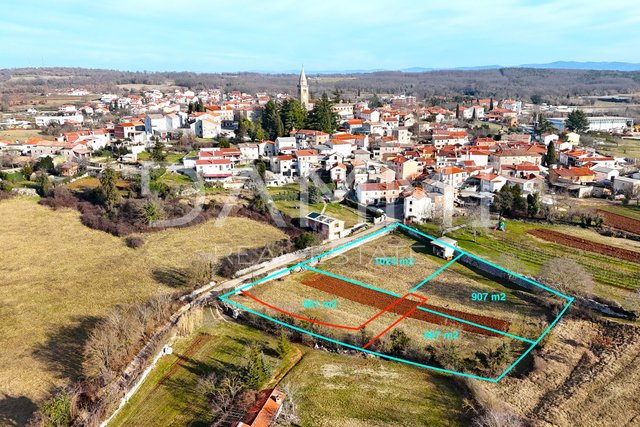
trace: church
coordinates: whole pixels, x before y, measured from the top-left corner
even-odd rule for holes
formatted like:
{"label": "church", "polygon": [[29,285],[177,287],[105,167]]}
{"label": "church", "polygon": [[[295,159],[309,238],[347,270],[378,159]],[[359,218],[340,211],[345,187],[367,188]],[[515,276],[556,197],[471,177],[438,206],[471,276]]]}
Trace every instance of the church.
{"label": "church", "polygon": [[309,98],[309,89],[307,79],[304,71],[304,67],[302,67],[301,72],[299,78],[298,89],[298,93],[299,99],[301,103],[308,112],[312,107]]}

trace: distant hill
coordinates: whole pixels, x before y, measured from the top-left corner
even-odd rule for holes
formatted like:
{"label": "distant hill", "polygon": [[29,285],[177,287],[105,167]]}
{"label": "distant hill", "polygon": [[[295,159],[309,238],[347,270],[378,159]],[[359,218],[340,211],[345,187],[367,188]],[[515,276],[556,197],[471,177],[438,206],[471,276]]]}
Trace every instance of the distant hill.
{"label": "distant hill", "polygon": [[[425,99],[434,96],[505,97],[528,99],[534,94],[543,96],[547,102],[555,103],[566,102],[567,95],[588,95],[595,96],[634,93],[640,92],[640,71],[562,69],[560,64],[554,69],[541,67],[501,67],[487,66],[477,69],[418,71],[382,71],[320,74],[307,70],[311,90],[315,96],[340,90],[348,101],[358,96],[367,97],[374,93],[381,94],[412,94]],[[76,68],[26,68],[0,69],[0,94],[12,96],[22,93],[48,93],[62,88],[81,87],[95,93],[120,91],[122,86],[144,85],[176,86],[194,88],[222,88],[226,90],[241,90],[252,94],[260,91],[296,93],[297,73],[204,73],[182,72],[137,72]]]}
{"label": "distant hill", "polygon": [[[443,68],[433,67],[410,67],[397,70],[373,69],[323,70],[307,69],[307,74],[313,75],[342,74],[366,74],[387,71],[397,71],[409,73],[420,73],[436,71],[465,71],[494,70],[504,68],[524,68],[547,69],[580,70],[615,71],[640,71],[640,63],[616,62],[589,62],[567,61],[556,61],[556,62],[536,64],[525,64],[513,66],[504,66],[495,64],[491,65],[468,66]],[[286,70],[276,74],[298,74],[300,70]],[[275,74],[265,70],[253,70],[252,72],[263,74]]]}
{"label": "distant hill", "polygon": [[557,61],[552,63],[540,64],[530,64],[520,65],[519,68],[535,68],[558,69],[592,70],[624,71],[640,71],[640,63],[614,62],[587,62],[565,61]]}

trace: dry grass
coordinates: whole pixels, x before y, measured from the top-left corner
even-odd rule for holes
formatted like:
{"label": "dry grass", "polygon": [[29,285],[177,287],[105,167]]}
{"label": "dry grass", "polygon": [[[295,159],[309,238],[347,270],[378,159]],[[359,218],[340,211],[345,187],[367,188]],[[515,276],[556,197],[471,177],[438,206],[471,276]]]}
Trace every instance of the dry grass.
{"label": "dry grass", "polygon": [[125,246],[123,239],[82,226],[76,210],[53,211],[26,198],[14,198],[0,203],[0,245],[2,252],[0,292],[0,333],[3,351],[0,355],[0,395],[23,396],[35,401],[43,398],[52,387],[62,385],[79,373],[80,344],[91,325],[112,306],[144,300],[154,294],[176,291],[162,282],[163,276],[189,264],[195,255],[208,254],[219,257],[242,247],[259,246],[283,238],[284,234],[276,228],[241,218],[229,218],[222,228],[211,222],[184,229],[171,229],[146,235],[144,247],[134,250]]}
{"label": "dry grass", "polygon": [[36,129],[17,129],[13,130],[0,130],[0,139],[12,141],[19,141],[23,142],[29,139],[38,138],[53,140],[53,136],[44,135],[40,134],[40,131]]}
{"label": "dry grass", "polygon": [[[536,368],[524,378],[506,378],[496,384],[476,383],[485,398],[497,402],[522,416],[534,421],[536,426],[634,426],[640,423],[640,401],[637,397],[640,392],[640,331],[637,327],[617,325],[605,322],[593,322],[581,319],[564,318],[551,332],[552,337],[545,346],[544,350],[536,355]],[[602,342],[602,336],[609,343],[603,348],[596,343]]]}
{"label": "dry grass", "polygon": [[[403,295],[446,264],[446,260],[431,255],[431,248],[429,243],[419,242],[400,234],[390,234],[366,243],[332,259],[319,264],[315,268]],[[396,259],[413,258],[415,263],[410,266],[393,265],[389,266],[376,265],[375,259],[380,257],[395,257]]]}

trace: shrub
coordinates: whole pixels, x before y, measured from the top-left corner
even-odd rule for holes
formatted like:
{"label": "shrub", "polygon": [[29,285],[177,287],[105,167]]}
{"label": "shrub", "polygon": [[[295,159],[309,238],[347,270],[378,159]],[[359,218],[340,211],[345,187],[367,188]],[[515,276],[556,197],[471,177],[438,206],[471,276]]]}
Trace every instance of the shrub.
{"label": "shrub", "polygon": [[319,243],[319,239],[315,233],[309,232],[303,232],[298,238],[294,239],[295,248],[299,250],[302,249],[317,245]]}
{"label": "shrub", "polygon": [[130,236],[125,239],[125,243],[129,248],[136,249],[142,246],[145,242],[143,238],[138,236]]}

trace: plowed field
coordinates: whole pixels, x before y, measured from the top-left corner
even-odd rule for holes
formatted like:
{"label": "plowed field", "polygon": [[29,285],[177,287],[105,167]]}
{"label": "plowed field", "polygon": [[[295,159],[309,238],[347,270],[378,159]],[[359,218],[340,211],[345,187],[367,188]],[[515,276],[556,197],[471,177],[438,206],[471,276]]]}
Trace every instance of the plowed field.
{"label": "plowed field", "polygon": [[[381,309],[387,308],[399,298],[369,289],[335,278],[320,274],[315,274],[303,280],[303,284],[362,304]],[[507,321],[444,308],[428,304],[421,304],[419,306],[432,310],[489,327],[498,330],[507,331],[511,323]],[[434,324],[445,325],[458,328],[462,330],[488,336],[502,336],[493,332],[417,309],[408,316],[411,318]],[[405,299],[394,305],[389,311],[401,315],[406,313],[416,306],[416,302]]]}
{"label": "plowed field", "polygon": [[562,245],[601,254],[615,258],[622,259],[633,262],[640,263],[640,253],[633,251],[620,248],[599,243],[551,230],[543,229],[528,230],[529,234],[547,241],[558,243]]}
{"label": "plowed field", "polygon": [[604,223],[609,226],[625,231],[636,234],[640,235],[640,221],[632,218],[606,211],[598,210],[597,212],[604,217]]}

